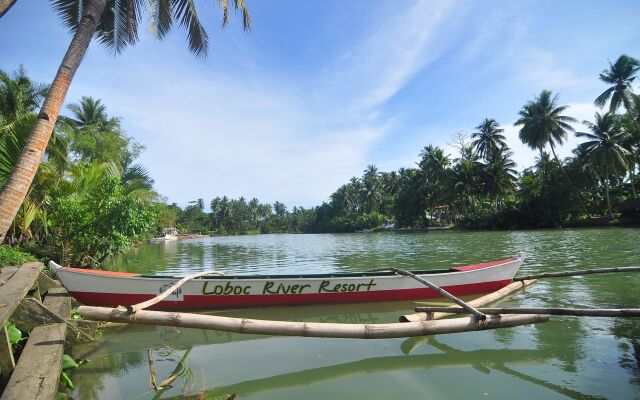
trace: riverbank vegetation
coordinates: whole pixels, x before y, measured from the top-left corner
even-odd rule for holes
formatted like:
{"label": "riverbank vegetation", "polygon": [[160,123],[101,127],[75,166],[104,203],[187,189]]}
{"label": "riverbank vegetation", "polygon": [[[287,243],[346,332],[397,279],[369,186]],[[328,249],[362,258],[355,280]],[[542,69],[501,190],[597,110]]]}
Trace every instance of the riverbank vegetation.
{"label": "riverbank vegetation", "polygon": [[[51,257],[66,263],[85,266],[98,264],[107,257],[127,247],[135,241],[153,234],[160,207],[157,202],[158,196],[152,189],[153,181],[144,167],[134,162],[144,148],[125,134],[119,119],[108,115],[104,103],[90,97],[85,97],[67,106],[69,115],[60,117],[34,180],[5,239],[10,245],[19,245],[38,255]],[[22,67],[12,74],[0,70],[0,187],[4,185],[19,157],[36,118],[35,113],[49,87],[32,81]]]}
{"label": "riverbank vegetation", "polygon": [[[578,121],[571,116],[571,109],[561,103],[559,95],[546,89],[522,106],[515,124],[519,129],[519,139],[538,155],[535,164],[517,172],[512,151],[507,145],[503,130],[495,119],[486,118],[478,123],[470,137],[460,134],[453,135],[452,141],[457,150],[456,154],[447,154],[443,148],[429,144],[420,151],[418,165],[388,172],[380,172],[375,165],[368,166],[361,177],[354,177],[335,191],[327,202],[311,209],[295,208],[289,213],[282,204],[262,205],[256,200],[216,198],[211,201],[211,213],[205,213],[202,200],[178,214],[178,221],[185,227],[194,227],[198,230],[234,233],[246,231],[277,232],[348,232],[379,227],[390,222],[398,228],[420,228],[454,225],[461,228],[489,229],[528,228],[575,226],[609,223],[614,220],[614,204],[637,197],[638,178],[637,171],[640,154],[640,97],[632,91],[640,65],[637,59],[622,55],[599,76],[605,90],[594,102],[600,108],[591,121],[583,121],[586,131],[575,131]],[[574,134],[584,141],[573,150],[573,155],[564,159],[558,157],[556,149]]]}
{"label": "riverbank vegetation", "polygon": [[[448,155],[442,147],[427,145],[421,150],[416,166],[385,172],[370,164],[360,177],[354,177],[336,190],[323,205],[310,208],[294,207],[290,211],[284,203],[265,204],[256,199],[216,197],[209,201],[198,199],[183,209],[175,204],[168,205],[154,189],[151,174],[136,161],[144,147],[126,134],[119,118],[109,115],[101,99],[83,97],[67,106],[65,115],[60,117],[34,181],[5,239],[7,244],[20,246],[41,257],[51,257],[72,265],[93,266],[134,243],[158,234],[163,227],[175,226],[183,233],[220,234],[344,232],[387,226],[416,229],[437,226],[456,226],[462,228],[525,228],[590,225],[595,221],[609,223],[615,219],[614,204],[637,197],[640,138],[640,97],[632,91],[640,64],[635,58],[622,56],[599,75],[605,90],[594,102],[601,108],[591,121],[584,121],[585,131],[574,132],[578,121],[571,117],[571,109],[561,103],[559,94],[545,90],[523,105],[515,125],[519,128],[519,139],[538,155],[535,164],[518,171],[503,130],[497,120],[488,117],[479,122],[470,135],[454,134],[452,140],[456,153]],[[49,88],[31,80],[22,66],[13,73],[0,71],[0,187],[4,186],[19,157],[36,119],[36,113]],[[559,159],[556,149],[574,134],[583,140],[570,157]]]}

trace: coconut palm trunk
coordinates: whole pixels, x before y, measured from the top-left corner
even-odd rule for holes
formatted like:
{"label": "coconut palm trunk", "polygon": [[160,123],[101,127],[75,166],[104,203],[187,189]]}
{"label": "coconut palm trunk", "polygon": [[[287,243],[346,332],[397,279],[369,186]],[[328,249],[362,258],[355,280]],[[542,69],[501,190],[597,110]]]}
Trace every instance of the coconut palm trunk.
{"label": "coconut palm trunk", "polygon": [[13,6],[16,1],[17,0],[0,0],[0,17],[1,17]]}
{"label": "coconut palm trunk", "polygon": [[550,142],[550,146],[555,159],[559,166],[563,174],[569,183],[571,183],[571,181],[561,161],[557,155],[554,147],[553,142]]}
{"label": "coconut palm trunk", "polygon": [[638,199],[637,191],[635,185],[634,181],[635,175],[634,173],[636,166],[635,162],[631,162],[629,168],[629,176],[632,192],[634,199]]}
{"label": "coconut palm trunk", "polygon": [[608,214],[609,219],[613,219],[612,207],[611,206],[609,188],[609,179],[608,170],[606,170],[606,175],[604,179],[603,179],[605,187],[605,194],[607,206]]}
{"label": "coconut palm trunk", "polygon": [[87,0],[85,4],[85,8],[80,22],[48,92],[40,112],[24,147],[22,153],[7,182],[0,192],[0,243],[2,243],[30,187],[46,149],[71,82],[87,50],[105,8],[106,0]]}

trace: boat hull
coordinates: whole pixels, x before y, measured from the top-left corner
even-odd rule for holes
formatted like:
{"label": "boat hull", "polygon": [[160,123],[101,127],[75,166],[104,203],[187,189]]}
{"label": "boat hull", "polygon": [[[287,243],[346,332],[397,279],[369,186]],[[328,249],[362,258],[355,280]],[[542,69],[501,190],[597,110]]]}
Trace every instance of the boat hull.
{"label": "boat hull", "polygon": [[[251,276],[215,276],[198,278],[186,283],[165,300],[157,304],[153,309],[170,310],[203,309],[310,304],[403,301],[441,297],[438,293],[409,277],[386,273],[365,273],[361,274],[341,274],[255,277]],[[177,282],[181,277],[143,276],[135,274],[64,268],[52,262],[51,267],[65,287],[77,300],[86,305],[115,307],[136,304],[155,297]],[[523,257],[439,271],[421,271],[419,275],[457,296],[475,295],[497,290],[511,283],[523,261]]]}

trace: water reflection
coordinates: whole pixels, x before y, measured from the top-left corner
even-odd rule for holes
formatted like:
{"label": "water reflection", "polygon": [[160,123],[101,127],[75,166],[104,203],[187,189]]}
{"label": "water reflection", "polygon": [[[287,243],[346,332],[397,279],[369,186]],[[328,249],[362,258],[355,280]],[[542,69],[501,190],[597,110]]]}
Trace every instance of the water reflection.
{"label": "water reflection", "polygon": [[[410,398],[468,398],[482,397],[507,398],[560,398],[587,399],[640,397],[640,323],[633,319],[556,317],[549,323],[518,328],[402,340],[350,340],[268,337],[191,329],[132,327],[106,332],[102,341],[92,346],[76,346],[72,354],[92,361],[75,372],[77,398],[152,398],[158,394],[149,388],[147,349],[176,353],[157,363],[159,377],[170,376],[181,356],[192,348],[184,364],[193,371],[190,383],[183,388],[181,378],[162,394],[163,398],[183,394],[209,396],[237,393],[241,399]],[[356,271],[391,265],[409,268],[440,268],[508,257],[524,249],[528,254],[523,274],[579,268],[640,265],[640,229],[605,229],[496,232],[442,232],[422,234],[324,235],[273,235],[198,239],[173,243],[173,247],[158,244],[143,247],[116,262],[113,268],[136,272],[177,274],[213,268],[230,273],[288,273]],[[640,274],[616,274],[541,281],[496,305],[506,307],[623,307],[640,306]],[[418,302],[225,310],[216,314],[254,318],[359,323],[395,322],[400,314],[410,313]]]}

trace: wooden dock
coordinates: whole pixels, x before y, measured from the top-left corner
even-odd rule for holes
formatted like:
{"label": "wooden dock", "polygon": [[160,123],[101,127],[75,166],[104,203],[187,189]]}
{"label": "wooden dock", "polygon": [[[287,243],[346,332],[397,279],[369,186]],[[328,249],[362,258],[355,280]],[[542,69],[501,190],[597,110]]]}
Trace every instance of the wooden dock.
{"label": "wooden dock", "polygon": [[[17,267],[7,267],[0,270],[0,372],[6,385],[0,399],[54,399],[57,392],[65,344],[85,342],[93,339],[84,327],[82,321],[77,321],[71,318],[71,297],[60,284],[43,273],[43,263],[33,262]],[[8,320],[12,322],[16,327],[29,336],[20,355],[19,359],[15,360],[6,327]]]}

